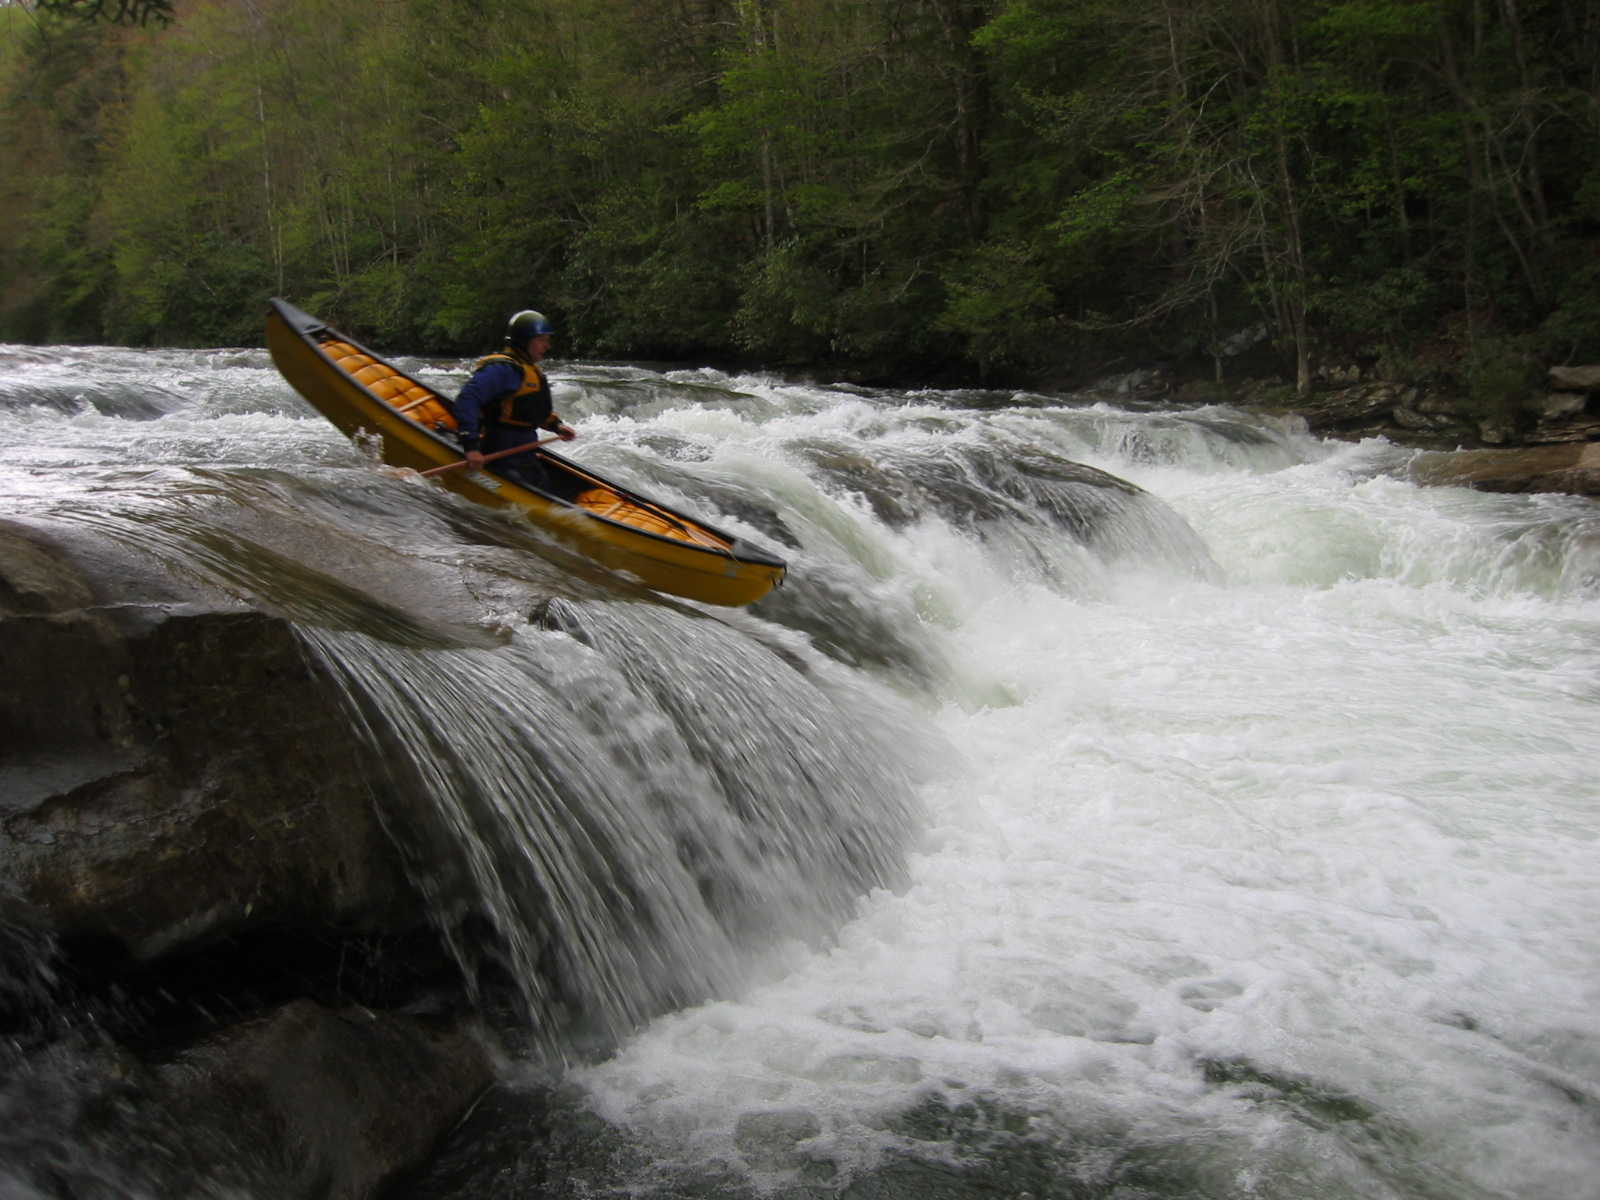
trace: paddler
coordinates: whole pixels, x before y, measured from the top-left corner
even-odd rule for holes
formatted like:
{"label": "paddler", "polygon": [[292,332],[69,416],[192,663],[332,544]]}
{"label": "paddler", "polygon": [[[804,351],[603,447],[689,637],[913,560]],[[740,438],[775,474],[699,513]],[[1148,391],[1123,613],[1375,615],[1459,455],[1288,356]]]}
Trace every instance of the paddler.
{"label": "paddler", "polygon": [[[504,348],[477,361],[472,375],[454,402],[460,444],[469,469],[483,469],[485,455],[538,441],[541,432],[552,432],[566,442],[578,435],[554,413],[550,384],[540,365],[550,346],[554,328],[541,312],[529,309],[516,313],[508,322]],[[552,479],[536,450],[495,460],[494,472],[524,486],[551,492]]]}

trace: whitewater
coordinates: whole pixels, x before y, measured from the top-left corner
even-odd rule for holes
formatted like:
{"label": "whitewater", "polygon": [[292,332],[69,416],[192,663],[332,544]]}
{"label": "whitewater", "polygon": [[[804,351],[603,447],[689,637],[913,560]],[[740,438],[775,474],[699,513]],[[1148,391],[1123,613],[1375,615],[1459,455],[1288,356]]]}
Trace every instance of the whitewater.
{"label": "whitewater", "polygon": [[[1095,408],[1074,413],[1007,412],[976,417],[966,436],[1027,435],[1142,486],[1174,507],[1210,551],[1214,572],[1128,558],[1060,584],[932,525],[897,545],[901,584],[934,592],[960,688],[930,715],[961,761],[925,790],[929,823],[904,892],[871,896],[835,947],[749,995],[664,1019],[580,1081],[605,1116],[698,1158],[831,1181],[834,1167],[926,1158],[1005,1194],[1555,1198],[1599,1195],[1595,1104],[1600,1074],[1595,755],[1600,694],[1595,511],[1587,502],[1419,489],[1394,478],[1407,453],[1386,443],[1350,446],[1285,435],[1241,455],[1191,421]],[[921,1132],[902,1114],[930,1106],[943,1117]]]}
{"label": "whitewater", "polygon": [[[555,363],[557,408],[581,432],[571,457],[779,551],[792,565],[782,593],[724,621],[817,665],[910,789],[903,870],[892,884],[828,905],[829,927],[765,945],[707,980],[705,999],[641,1021],[607,1053],[510,1064],[509,1085],[543,1097],[541,1112],[605,1151],[573,1156],[552,1184],[547,1144],[508,1122],[489,1149],[468,1139],[448,1149],[449,1171],[413,1184],[410,1196],[1260,1197],[1269,1200],[1575,1200],[1600,1196],[1600,790],[1600,511],[1591,500],[1414,486],[1404,446],[1317,440],[1291,421],[1223,408],[1177,409],[1133,403],[1113,389],[1076,395],[868,389],[694,370]],[[421,537],[397,513],[467,503],[386,471],[293,396],[261,352],[1,348],[0,492],[15,515],[110,503],[132,511],[205,481],[232,488],[284,478],[320,497],[360,494],[359,518],[328,501],[301,514],[353,538]],[[1140,489],[1097,507],[1074,473],[1088,467]],[[465,364],[416,361],[408,366],[453,394]],[[436,521],[418,553],[465,554]],[[768,762],[777,804],[784,764]]]}

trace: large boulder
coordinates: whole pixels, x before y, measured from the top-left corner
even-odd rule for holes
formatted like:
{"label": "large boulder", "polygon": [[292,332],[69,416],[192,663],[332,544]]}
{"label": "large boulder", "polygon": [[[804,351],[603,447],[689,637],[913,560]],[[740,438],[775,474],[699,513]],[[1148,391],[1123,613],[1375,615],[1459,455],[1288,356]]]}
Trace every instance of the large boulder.
{"label": "large boulder", "polygon": [[1482,491],[1511,493],[1556,492],[1600,497],[1600,442],[1579,444],[1569,443],[1500,450],[1493,449],[1419,453],[1409,466],[1412,478],[1422,484],[1467,486]]}
{"label": "large boulder", "polygon": [[425,1159],[439,1139],[493,1082],[491,1059],[469,1027],[446,1021],[355,1009],[333,1010],[303,999],[225,1029],[154,1065],[107,1045],[57,1045],[14,1067],[0,1097],[0,1195],[71,1196],[91,1200],[130,1196],[242,1196],[352,1200],[375,1195],[385,1182]]}
{"label": "large boulder", "polygon": [[[452,897],[449,859],[421,791],[409,792],[358,737],[340,691],[285,616],[164,570],[157,561],[79,523],[0,521],[0,1195],[229,1195],[362,1198],[423,1157],[493,1077],[460,968],[434,925],[439,905]],[[426,901],[411,868],[416,849],[431,842]]]}
{"label": "large boulder", "polygon": [[403,805],[403,797],[376,796],[370,781],[383,777],[367,751],[340,734],[349,727],[335,686],[315,670],[286,620],[170,580],[102,545],[54,540],[47,531],[0,524],[0,867],[0,881],[61,940],[95,942],[140,961],[259,927],[312,926],[384,931],[426,923],[427,915],[385,824],[417,818],[417,812],[379,812],[376,804]]}

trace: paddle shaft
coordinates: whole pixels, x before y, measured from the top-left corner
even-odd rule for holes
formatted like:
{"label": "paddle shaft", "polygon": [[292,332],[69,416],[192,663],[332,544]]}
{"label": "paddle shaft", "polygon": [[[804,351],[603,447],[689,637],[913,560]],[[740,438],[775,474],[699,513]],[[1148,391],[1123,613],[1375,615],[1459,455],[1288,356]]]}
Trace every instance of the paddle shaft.
{"label": "paddle shaft", "polygon": [[[548,437],[533,442],[505,449],[483,456],[484,463],[526,452],[562,439],[558,436]],[[419,472],[424,477],[433,476],[469,465],[466,459]]]}
{"label": "paddle shaft", "polygon": [[[642,507],[674,525],[686,534],[691,544],[707,544],[694,526],[679,519],[668,511],[648,502],[643,502]],[[484,456],[485,463],[501,458],[528,451],[561,439],[558,435],[495,452]],[[424,477],[436,475],[468,465],[465,459],[421,472]],[[718,540],[710,543],[718,550],[732,557],[732,551]]]}

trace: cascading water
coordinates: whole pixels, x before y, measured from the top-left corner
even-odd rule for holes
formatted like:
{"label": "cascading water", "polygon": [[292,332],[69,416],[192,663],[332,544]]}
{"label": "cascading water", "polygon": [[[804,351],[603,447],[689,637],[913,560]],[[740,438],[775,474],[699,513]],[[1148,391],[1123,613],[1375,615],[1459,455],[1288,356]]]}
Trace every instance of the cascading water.
{"label": "cascading water", "polygon": [[[741,946],[817,941],[837,925],[863,891],[895,878],[910,807],[904,774],[848,687],[799,671],[760,643],[667,608],[560,602],[561,631],[518,630],[510,645],[490,650],[417,651],[349,633],[303,632],[327,667],[340,677],[369,737],[394,749],[406,774],[421,780],[468,859],[475,886],[508,949],[508,970],[527,993],[529,1015],[542,1023],[557,1003],[580,1012],[584,1024],[617,1038],[663,1008],[728,992],[741,979]],[[550,979],[566,982],[566,996],[547,994]]]}
{"label": "cascading water", "polygon": [[[395,749],[397,769],[425,778],[534,1008],[570,1002],[625,1039],[613,1055],[570,1070],[540,1112],[592,1151],[562,1158],[570,1194],[847,1196],[1300,1197],[1557,1200],[1593,1195],[1600,1166],[1600,935],[1595,719],[1600,700],[1600,519],[1592,502],[1413,487],[1402,447],[1322,443],[1236,411],[1137,411],[1107,399],[817,388],[706,373],[574,366],[555,376],[579,461],[780,550],[792,564],[789,584],[747,612],[651,604],[547,547],[513,521],[381,470],[296,401],[259,353],[18,350],[0,352],[0,488],[22,521],[88,522],[292,615],[311,653],[346,684],[353,732]],[[552,1141],[512,1125],[460,1144],[410,1196],[523,1197],[548,1177]],[[420,571],[459,583],[443,632],[418,619],[406,583]],[[394,569],[346,580],[339,547],[358,544]],[[534,984],[551,954],[576,994],[552,998]],[[454,389],[457,367],[410,364]]]}

